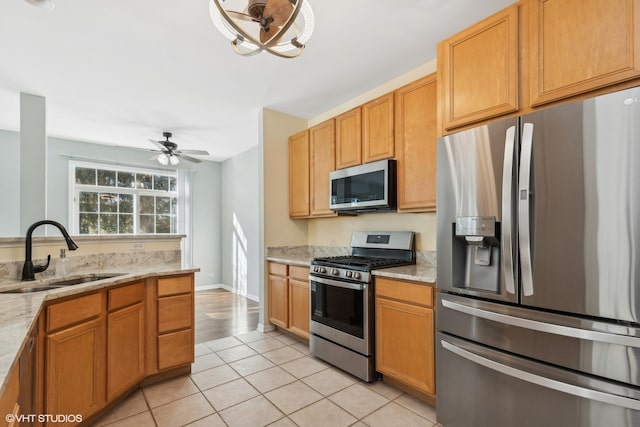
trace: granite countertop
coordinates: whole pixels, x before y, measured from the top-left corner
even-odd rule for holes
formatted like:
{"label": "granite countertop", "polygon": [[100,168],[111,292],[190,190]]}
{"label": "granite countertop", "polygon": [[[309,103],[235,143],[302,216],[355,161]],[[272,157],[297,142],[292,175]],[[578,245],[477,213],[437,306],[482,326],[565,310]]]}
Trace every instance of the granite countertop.
{"label": "granite countertop", "polygon": [[293,254],[289,255],[285,255],[267,256],[267,261],[301,266],[310,266],[311,262],[314,258],[314,256],[307,254]]}
{"label": "granite countertop", "polygon": [[29,333],[35,325],[44,303],[60,298],[106,288],[121,284],[152,277],[198,272],[199,268],[184,267],[180,265],[167,264],[137,268],[129,266],[125,269],[112,268],[79,274],[74,274],[62,277],[54,277],[26,283],[18,281],[3,282],[0,286],[0,292],[26,286],[44,286],[52,281],[83,276],[113,274],[118,274],[117,276],[92,282],[64,287],[52,290],[21,294],[0,294],[0,396],[4,391],[8,375],[12,367],[17,360],[27,340]]}

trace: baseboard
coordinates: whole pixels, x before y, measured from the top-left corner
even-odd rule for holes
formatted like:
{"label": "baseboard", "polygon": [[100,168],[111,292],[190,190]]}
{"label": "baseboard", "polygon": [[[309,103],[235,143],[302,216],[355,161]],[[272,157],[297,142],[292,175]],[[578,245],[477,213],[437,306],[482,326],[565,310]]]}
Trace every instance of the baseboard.
{"label": "baseboard", "polygon": [[257,326],[257,330],[260,332],[264,333],[269,332],[276,330],[275,326],[272,324],[268,324],[266,325],[262,323],[259,323]]}
{"label": "baseboard", "polygon": [[[239,295],[235,290],[235,289],[227,285],[223,284],[212,284],[214,285],[209,285],[199,286],[195,288],[195,291],[205,290],[222,289],[226,290],[230,292],[235,293]],[[245,295],[242,295],[246,298],[255,302],[259,303],[259,297],[255,295],[249,294]]]}

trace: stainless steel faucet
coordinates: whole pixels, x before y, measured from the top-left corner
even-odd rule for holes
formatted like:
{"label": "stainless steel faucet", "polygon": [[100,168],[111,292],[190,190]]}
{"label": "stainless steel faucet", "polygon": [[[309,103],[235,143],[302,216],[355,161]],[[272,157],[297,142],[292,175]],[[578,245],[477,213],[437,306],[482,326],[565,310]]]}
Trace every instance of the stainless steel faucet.
{"label": "stainless steel faucet", "polygon": [[43,220],[33,223],[28,229],[26,234],[25,261],[22,273],[22,281],[28,281],[35,280],[35,273],[43,272],[49,267],[51,255],[47,255],[47,261],[45,265],[33,265],[32,258],[32,235],[34,230],[41,225],[52,225],[58,228],[64,237],[70,251],[76,250],[78,246],[72,239],[62,224],[51,220]]}

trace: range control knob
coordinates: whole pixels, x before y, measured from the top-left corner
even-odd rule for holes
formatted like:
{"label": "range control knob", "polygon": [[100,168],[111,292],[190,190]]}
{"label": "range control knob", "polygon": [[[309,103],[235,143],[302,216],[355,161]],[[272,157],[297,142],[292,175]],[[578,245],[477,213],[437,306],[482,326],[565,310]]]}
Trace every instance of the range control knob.
{"label": "range control knob", "polygon": [[334,268],[331,270],[331,274],[335,275],[339,275],[339,270],[338,270]]}
{"label": "range control knob", "polygon": [[320,267],[319,270],[320,273],[326,273],[326,269],[324,267]]}
{"label": "range control knob", "polygon": [[351,278],[353,274],[353,272],[351,271],[347,271],[346,273],[346,277]]}
{"label": "range control knob", "polygon": [[361,276],[359,272],[354,272],[353,274],[353,278],[356,279],[360,279]]}
{"label": "range control knob", "polygon": [[313,272],[318,272],[318,269],[320,269],[316,266],[313,267]]}

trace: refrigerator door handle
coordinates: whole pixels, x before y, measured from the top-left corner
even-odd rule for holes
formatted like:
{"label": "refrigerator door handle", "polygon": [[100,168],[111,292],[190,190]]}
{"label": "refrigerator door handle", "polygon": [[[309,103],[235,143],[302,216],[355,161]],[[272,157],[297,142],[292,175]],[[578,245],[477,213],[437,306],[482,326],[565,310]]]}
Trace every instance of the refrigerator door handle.
{"label": "refrigerator door handle", "polygon": [[531,185],[530,181],[531,173],[533,134],[533,124],[529,123],[524,123],[522,137],[522,149],[519,178],[518,208],[519,216],[518,220],[519,234],[520,264],[523,293],[524,296],[530,296],[534,294],[531,250],[530,221],[530,211]]}
{"label": "refrigerator door handle", "polygon": [[515,294],[515,277],[513,257],[513,219],[512,215],[513,207],[512,199],[513,189],[513,169],[516,129],[514,125],[506,130],[503,172],[502,195],[502,237],[501,242],[502,262],[504,267],[505,283],[506,291],[511,294]]}
{"label": "refrigerator door handle", "polygon": [[469,315],[504,324],[536,331],[580,339],[618,345],[635,348],[640,348],[640,338],[635,337],[589,330],[517,317],[473,307],[443,299],[442,302],[443,307]]}
{"label": "refrigerator door handle", "polygon": [[443,348],[459,356],[472,362],[506,375],[534,384],[547,388],[552,389],[579,397],[593,400],[634,410],[640,410],[640,401],[638,400],[582,387],[548,378],[506,365],[476,354],[461,348],[442,339],[440,342]]}

